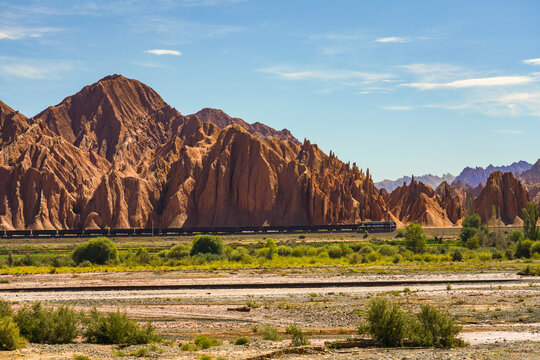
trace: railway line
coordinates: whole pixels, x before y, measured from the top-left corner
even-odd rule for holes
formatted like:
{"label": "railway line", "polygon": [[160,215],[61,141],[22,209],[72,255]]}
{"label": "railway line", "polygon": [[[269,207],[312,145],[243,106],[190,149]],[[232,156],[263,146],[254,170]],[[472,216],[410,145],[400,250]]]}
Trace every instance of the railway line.
{"label": "railway line", "polygon": [[58,286],[36,287],[10,287],[0,288],[0,293],[36,293],[59,292],[108,292],[131,291],[194,290],[219,290],[274,289],[306,289],[329,288],[371,288],[380,287],[442,285],[470,285],[479,284],[479,285],[526,282],[526,279],[512,278],[494,278],[492,279],[451,279],[413,280],[415,279],[392,280],[346,281],[312,281],[290,282],[250,282],[216,283],[162,284],[158,285],[152,284],[131,284],[127,285],[123,284],[107,285],[74,285]]}
{"label": "railway line", "polygon": [[109,236],[149,237],[160,236],[174,236],[206,234],[248,234],[271,233],[291,233],[298,232],[302,233],[325,232],[363,232],[367,231],[371,233],[393,232],[396,228],[396,223],[392,221],[366,221],[355,224],[335,225],[309,225],[287,226],[256,226],[234,227],[213,227],[171,228],[116,228],[94,229],[76,229],[54,230],[0,230],[0,238],[11,238],[16,237],[21,238],[44,237],[76,237]]}

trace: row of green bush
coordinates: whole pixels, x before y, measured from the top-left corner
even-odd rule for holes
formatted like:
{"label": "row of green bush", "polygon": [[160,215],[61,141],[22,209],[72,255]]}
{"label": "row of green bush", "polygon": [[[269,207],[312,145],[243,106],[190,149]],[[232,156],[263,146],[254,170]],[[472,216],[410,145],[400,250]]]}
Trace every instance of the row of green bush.
{"label": "row of green bush", "polygon": [[0,301],[0,350],[13,350],[20,347],[26,340],[34,343],[47,344],[63,344],[72,342],[77,336],[82,335],[88,343],[109,344],[143,344],[161,340],[150,323],[143,326],[128,318],[126,314],[119,311],[110,313],[103,313],[94,309],[87,314],[83,312],[79,313],[67,306],[61,306],[56,308],[45,307],[39,302],[29,305],[25,305],[16,312],[12,310],[10,304],[5,301]]}

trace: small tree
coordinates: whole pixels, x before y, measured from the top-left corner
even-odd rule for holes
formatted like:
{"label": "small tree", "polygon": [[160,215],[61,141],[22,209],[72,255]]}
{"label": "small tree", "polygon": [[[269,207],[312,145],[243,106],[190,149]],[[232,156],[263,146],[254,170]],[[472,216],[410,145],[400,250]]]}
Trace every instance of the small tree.
{"label": "small tree", "polygon": [[525,207],[522,211],[523,223],[524,221],[523,228],[524,236],[531,240],[536,240],[540,238],[540,232],[537,227],[537,223],[539,215],[539,211],[537,205],[532,202],[528,202]]}
{"label": "small tree", "polygon": [[118,251],[116,246],[111,241],[111,240],[105,237],[97,237],[77,246],[72,256],[74,261],[78,264],[82,263],[84,261],[88,261],[94,264],[105,264],[112,261],[118,261]]}
{"label": "small tree", "polygon": [[218,236],[206,235],[198,235],[193,238],[193,242],[192,247],[190,254],[193,256],[199,254],[209,254],[222,255],[224,246],[222,239]]}
{"label": "small tree", "polygon": [[461,330],[461,326],[457,325],[448,313],[442,312],[433,306],[423,305],[420,312],[416,316],[416,320],[417,320],[413,326],[413,342],[421,346],[452,347],[462,345],[463,341],[456,337]]}
{"label": "small tree", "polygon": [[18,326],[11,317],[0,317],[0,350],[4,350],[11,351],[22,347],[24,340],[20,335]]}
{"label": "small tree", "polygon": [[403,341],[407,333],[407,328],[408,324],[407,317],[400,308],[398,304],[390,303],[385,299],[376,299],[371,302],[368,312],[367,319],[368,323],[367,330],[373,337],[386,346],[394,347],[403,345]]}
{"label": "small tree", "polygon": [[426,249],[426,236],[423,229],[421,225],[413,223],[406,226],[405,243],[407,248],[412,251],[416,253],[423,253]]}

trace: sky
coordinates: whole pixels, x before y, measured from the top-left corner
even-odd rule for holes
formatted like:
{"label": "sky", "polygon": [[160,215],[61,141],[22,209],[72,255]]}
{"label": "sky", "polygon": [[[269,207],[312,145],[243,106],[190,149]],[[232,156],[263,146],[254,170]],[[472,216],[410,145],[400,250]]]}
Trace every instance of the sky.
{"label": "sky", "polygon": [[466,166],[504,165],[520,160],[535,162],[540,156],[537,146],[540,127],[540,1],[438,1],[196,0],[118,1],[0,1],[0,100],[30,117],[107,75],[116,73],[139,80],[153,88],[171,105],[184,114],[191,114],[205,107],[220,108],[230,115],[251,122],[261,122],[278,129],[287,128],[301,141],[306,138],[326,152],[333,151],[342,160],[369,169],[375,181],[410,175],[458,173]]}

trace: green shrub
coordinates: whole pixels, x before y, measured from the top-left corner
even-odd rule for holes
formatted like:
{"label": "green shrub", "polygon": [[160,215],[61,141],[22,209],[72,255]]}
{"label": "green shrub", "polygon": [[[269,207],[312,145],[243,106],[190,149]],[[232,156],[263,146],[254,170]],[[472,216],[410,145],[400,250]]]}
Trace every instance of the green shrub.
{"label": "green shrub", "polygon": [[292,249],[291,256],[296,257],[304,257],[307,251],[307,247],[305,246],[297,246]]}
{"label": "green shrub", "polygon": [[196,345],[189,343],[185,343],[181,345],[180,348],[183,351],[196,351],[197,349]]}
{"label": "green shrub", "polygon": [[481,252],[478,254],[478,258],[482,261],[487,261],[492,259],[492,254],[484,251],[485,252]]}
{"label": "green shrub", "polygon": [[424,346],[447,347],[453,347],[464,344],[461,340],[456,337],[461,330],[461,326],[456,325],[449,315],[440,311],[432,306],[426,305],[421,307],[421,311],[416,316],[416,321],[412,328],[412,341],[417,345]]}
{"label": "green shrub", "polygon": [[146,326],[142,327],[132,320],[128,318],[126,313],[120,313],[120,311],[105,314],[98,311],[94,308],[90,313],[88,318],[85,319],[86,327],[84,334],[87,342],[102,344],[126,344],[128,345],[143,344],[160,341],[160,337],[156,334],[151,324],[147,322]]}
{"label": "green shrub", "polygon": [[379,253],[384,256],[393,256],[397,254],[397,249],[393,246],[387,244],[383,244],[385,245],[380,246],[378,250]]}
{"label": "green shrub", "polygon": [[174,246],[167,252],[167,258],[180,260],[186,258],[190,256],[190,251],[189,246],[181,244]]}
{"label": "green shrub", "polygon": [[214,338],[209,338],[203,335],[198,335],[200,336],[195,337],[193,341],[197,347],[197,348],[202,349],[207,349],[214,346],[218,346],[222,344],[221,342]]}
{"label": "green shrub", "polygon": [[212,360],[212,357],[210,355],[204,354],[200,356],[199,359],[200,360]]}
{"label": "green shrub", "polygon": [[516,247],[515,256],[517,258],[530,258],[531,256],[531,249],[533,244],[533,240],[525,240],[521,241],[521,240],[516,243]]}
{"label": "green shrub", "polygon": [[540,241],[537,241],[533,243],[530,250],[531,256],[533,256],[535,254],[540,254]]}
{"label": "green shrub", "polygon": [[292,248],[287,246],[282,245],[277,248],[277,252],[279,256],[285,256],[283,257],[290,256],[292,252]]}
{"label": "green shrub", "polygon": [[109,262],[113,262],[118,261],[118,252],[117,247],[107,238],[103,237],[99,237],[90,240],[82,244],[78,245],[72,255],[72,257],[76,264],[80,264],[85,261],[95,264],[105,264]]}
{"label": "green shrub", "polygon": [[20,335],[18,326],[11,317],[6,316],[4,317],[0,317],[0,350],[9,351],[15,350],[23,346],[24,340]]}
{"label": "green shrub", "polygon": [[6,317],[10,317],[13,315],[13,311],[10,303],[2,299],[0,299],[0,318]]}
{"label": "green shrub", "polygon": [[17,313],[14,318],[20,330],[21,335],[33,343],[50,344],[58,344],[71,343],[78,333],[79,316],[75,311],[66,306],[61,306],[55,310],[51,308],[45,308],[38,302],[31,306],[27,305],[20,309]]}
{"label": "green shrub", "polygon": [[332,245],[327,248],[328,253],[329,257],[334,259],[342,257],[342,254],[341,247],[337,245]]}
{"label": "green shrub", "polygon": [[299,236],[300,237],[298,238],[302,240],[306,238],[306,235],[304,234],[300,234]]}
{"label": "green shrub", "polygon": [[193,256],[199,254],[209,254],[222,255],[224,246],[222,239],[218,236],[206,235],[198,235],[193,238],[193,242],[190,254]]}
{"label": "green shrub", "polygon": [[247,337],[243,336],[238,338],[234,341],[234,345],[244,345],[250,343],[250,339]]}
{"label": "green shrub", "polygon": [[149,262],[151,261],[151,256],[148,252],[146,248],[140,247],[137,251],[134,257],[135,262],[141,265],[145,265],[150,263]]}
{"label": "green shrub", "polygon": [[144,357],[149,354],[147,353],[149,352],[147,348],[138,348],[140,349],[136,349],[129,352],[129,356],[136,357]]}
{"label": "green shrub", "polygon": [[525,238],[524,234],[519,230],[514,230],[508,237],[510,241],[515,243],[519,241],[520,240],[524,240]]}
{"label": "green shrub", "polygon": [[406,248],[416,253],[423,253],[426,249],[426,236],[423,229],[421,225],[413,223],[406,226],[405,242]]}
{"label": "green shrub", "polygon": [[377,299],[372,301],[371,301],[367,316],[368,326],[368,332],[377,340],[384,345],[392,347],[398,346],[402,346],[408,327],[408,319],[397,304],[390,303],[384,299]]}
{"label": "green shrub", "polygon": [[231,252],[229,256],[229,260],[239,262],[244,260],[245,258],[249,258],[249,254],[245,247],[237,247],[236,249]]}
{"label": "green shrub", "polygon": [[466,240],[466,244],[465,244],[468,249],[478,249],[480,245],[479,242],[478,237],[475,235]]}
{"label": "green shrub", "polygon": [[278,341],[284,340],[283,339],[283,337],[276,328],[268,324],[266,324],[261,331],[262,338],[265,340]]}
{"label": "green shrub", "polygon": [[463,257],[463,254],[458,250],[457,250],[452,253],[452,261],[457,262],[458,262],[462,261]]}
{"label": "green shrub", "polygon": [[294,324],[290,324],[286,329],[286,333],[291,335],[291,344],[296,347],[309,344],[309,342],[307,338],[303,333],[301,329],[296,325]]}
{"label": "green shrub", "polygon": [[83,355],[74,355],[73,358],[73,360],[91,360],[91,358],[87,356]]}

